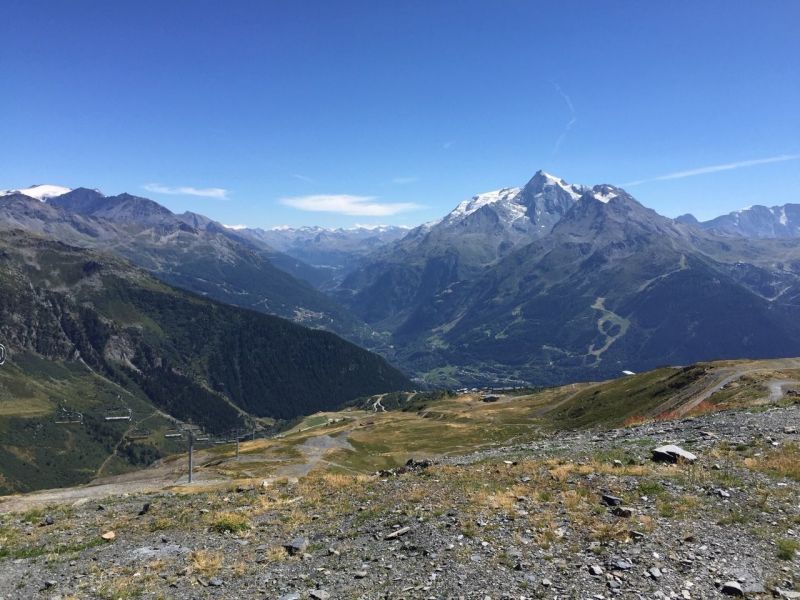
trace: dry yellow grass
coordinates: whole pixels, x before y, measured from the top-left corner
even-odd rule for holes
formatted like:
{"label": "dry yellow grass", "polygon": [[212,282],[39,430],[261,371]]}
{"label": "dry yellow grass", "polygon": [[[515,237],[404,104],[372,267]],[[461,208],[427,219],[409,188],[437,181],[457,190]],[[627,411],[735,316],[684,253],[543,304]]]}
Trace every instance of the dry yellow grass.
{"label": "dry yellow grass", "polygon": [[752,470],[764,472],[777,477],[784,477],[800,481],[800,446],[796,443],[790,443],[781,448],[767,452],[764,455],[745,459],[744,464]]}
{"label": "dry yellow grass", "polygon": [[264,554],[264,558],[269,562],[280,562],[286,560],[290,558],[289,554],[287,553],[285,549],[279,546],[273,546],[268,549]]}
{"label": "dry yellow grass", "polygon": [[223,565],[224,558],[222,553],[217,551],[203,550],[195,550],[189,554],[189,565],[192,571],[207,577],[217,574]]}
{"label": "dry yellow grass", "polygon": [[249,518],[245,515],[240,513],[229,511],[221,511],[212,514],[206,519],[211,530],[220,533],[229,533],[236,534],[250,529],[251,525]]}

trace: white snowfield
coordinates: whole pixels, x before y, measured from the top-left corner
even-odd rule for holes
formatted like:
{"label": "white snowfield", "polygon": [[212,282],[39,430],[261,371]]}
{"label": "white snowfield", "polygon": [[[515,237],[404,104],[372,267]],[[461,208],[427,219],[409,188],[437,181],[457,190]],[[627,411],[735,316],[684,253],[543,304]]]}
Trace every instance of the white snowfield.
{"label": "white snowfield", "polygon": [[[441,223],[450,224],[455,224],[485,206],[494,205],[505,213],[510,222],[528,216],[527,210],[520,195],[525,188],[511,187],[478,194],[458,204],[455,209],[442,219],[429,223],[424,226],[429,229]],[[544,172],[539,173],[546,179],[542,191],[537,193],[534,197],[542,197],[554,188],[559,188],[568,194],[576,202],[587,192],[591,192],[591,197],[599,202],[606,203],[619,195],[619,190],[613,186],[603,185],[592,188],[583,185],[571,184],[566,183],[561,179]],[[538,218],[539,214],[534,215]]]}
{"label": "white snowfield", "polygon": [[39,184],[23,189],[12,189],[0,191],[0,196],[4,196],[19,193],[35,198],[41,201],[45,201],[49,198],[60,196],[71,191],[71,189],[66,187],[49,184]]}

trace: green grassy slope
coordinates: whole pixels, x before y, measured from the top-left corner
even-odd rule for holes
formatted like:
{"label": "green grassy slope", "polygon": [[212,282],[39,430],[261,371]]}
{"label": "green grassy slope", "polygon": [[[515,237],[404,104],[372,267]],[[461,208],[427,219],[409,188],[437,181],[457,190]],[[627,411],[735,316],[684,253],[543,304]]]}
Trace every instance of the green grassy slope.
{"label": "green grassy slope", "polygon": [[[148,462],[170,448],[156,435],[144,442],[119,443],[129,423],[108,424],[102,415],[119,404],[119,394],[152,431],[165,428],[166,422],[157,410],[218,433],[242,424],[249,416],[287,418],[335,407],[351,398],[408,387],[408,379],[377,356],[326,332],[308,330],[279,318],[220,304],[169,287],[124,261],[16,232],[0,234],[0,338],[9,351],[8,361],[0,370],[0,427],[4,432],[0,446],[0,491],[88,481],[115,449],[118,456],[105,466],[109,471]],[[83,428],[54,426],[53,415],[61,403],[86,414]]]}

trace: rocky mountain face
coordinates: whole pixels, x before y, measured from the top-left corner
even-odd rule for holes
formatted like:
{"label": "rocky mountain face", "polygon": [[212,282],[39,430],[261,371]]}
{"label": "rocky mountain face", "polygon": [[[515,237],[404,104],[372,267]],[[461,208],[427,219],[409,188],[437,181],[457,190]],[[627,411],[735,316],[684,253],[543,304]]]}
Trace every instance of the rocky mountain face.
{"label": "rocky mountain face", "polygon": [[371,329],[330,298],[299,277],[312,278],[314,269],[261,243],[256,243],[203,216],[192,213],[177,215],[152,200],[126,194],[108,197],[95,190],[78,188],[41,202],[24,194],[16,193],[0,197],[0,229],[19,229],[48,236],[66,243],[113,252],[150,271],[165,282],[227,303],[284,317],[311,327],[328,329],[365,345],[374,341]]}
{"label": "rocky mountain face", "polygon": [[704,222],[700,222],[691,215],[684,215],[676,219],[681,222],[694,224],[703,229],[722,236],[738,236],[757,239],[774,238],[800,238],[800,204],[784,204],[786,205],[769,207],[758,205],[732,212]]}
{"label": "rocky mountain face", "polygon": [[379,328],[396,328],[418,307],[426,304],[437,294],[444,292],[452,284],[473,277],[486,267],[512,252],[515,248],[547,235],[583,191],[582,187],[568,184],[559,179],[540,171],[523,188],[508,188],[477,195],[460,203],[454,210],[441,220],[415,228],[400,240],[371,255],[360,268],[346,277],[337,290],[337,297],[368,322]]}
{"label": "rocky mountain face", "polygon": [[573,186],[539,172],[528,185],[477,196],[461,204],[442,221],[413,230],[343,282],[339,297],[367,322],[390,331],[401,364],[438,382],[558,383],[574,379],[612,376],[623,370],[640,370],[663,364],[682,364],[706,358],[795,355],[800,351],[800,244],[795,241],[730,240],[685,223],[676,222],[645,208],[623,190],[609,185]]}
{"label": "rocky mountain face", "polygon": [[43,431],[58,430],[53,424],[61,403],[86,414],[86,426],[77,434],[85,444],[85,461],[77,456],[62,465],[69,477],[59,483],[85,480],[90,473],[81,470],[99,466],[124,431],[109,431],[101,411],[120,407],[120,394],[153,427],[165,415],[192,422],[216,433],[240,426],[249,416],[287,419],[335,407],[355,397],[406,388],[409,380],[381,358],[327,332],[308,329],[279,318],[208,300],[168,286],[124,260],[18,232],[0,232],[0,337],[9,354],[0,374],[0,429],[13,432],[0,449],[0,473],[14,473],[23,483],[47,477],[47,468],[31,455],[25,460],[29,470],[38,470],[36,477],[21,466],[18,454],[38,445],[51,447],[40,458],[47,460],[64,453],[49,446],[75,442],[63,429],[50,440],[37,442]]}

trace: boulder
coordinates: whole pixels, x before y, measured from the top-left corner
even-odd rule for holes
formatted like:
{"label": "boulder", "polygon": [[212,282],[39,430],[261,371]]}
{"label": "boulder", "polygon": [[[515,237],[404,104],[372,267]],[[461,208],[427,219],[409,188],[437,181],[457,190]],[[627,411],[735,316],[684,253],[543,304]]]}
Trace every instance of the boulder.
{"label": "boulder", "polygon": [[732,596],[742,597],[744,596],[744,592],[741,586],[738,582],[734,581],[729,581],[722,584],[721,589],[721,593]]}
{"label": "boulder", "polygon": [[655,462],[668,462],[672,463],[683,462],[692,463],[697,460],[697,456],[693,453],[689,452],[678,446],[673,444],[670,444],[661,446],[652,450],[652,457]]}
{"label": "boulder", "polygon": [[301,536],[299,536],[284,544],[283,547],[289,555],[295,556],[303,553],[307,549],[308,545],[308,540]]}

